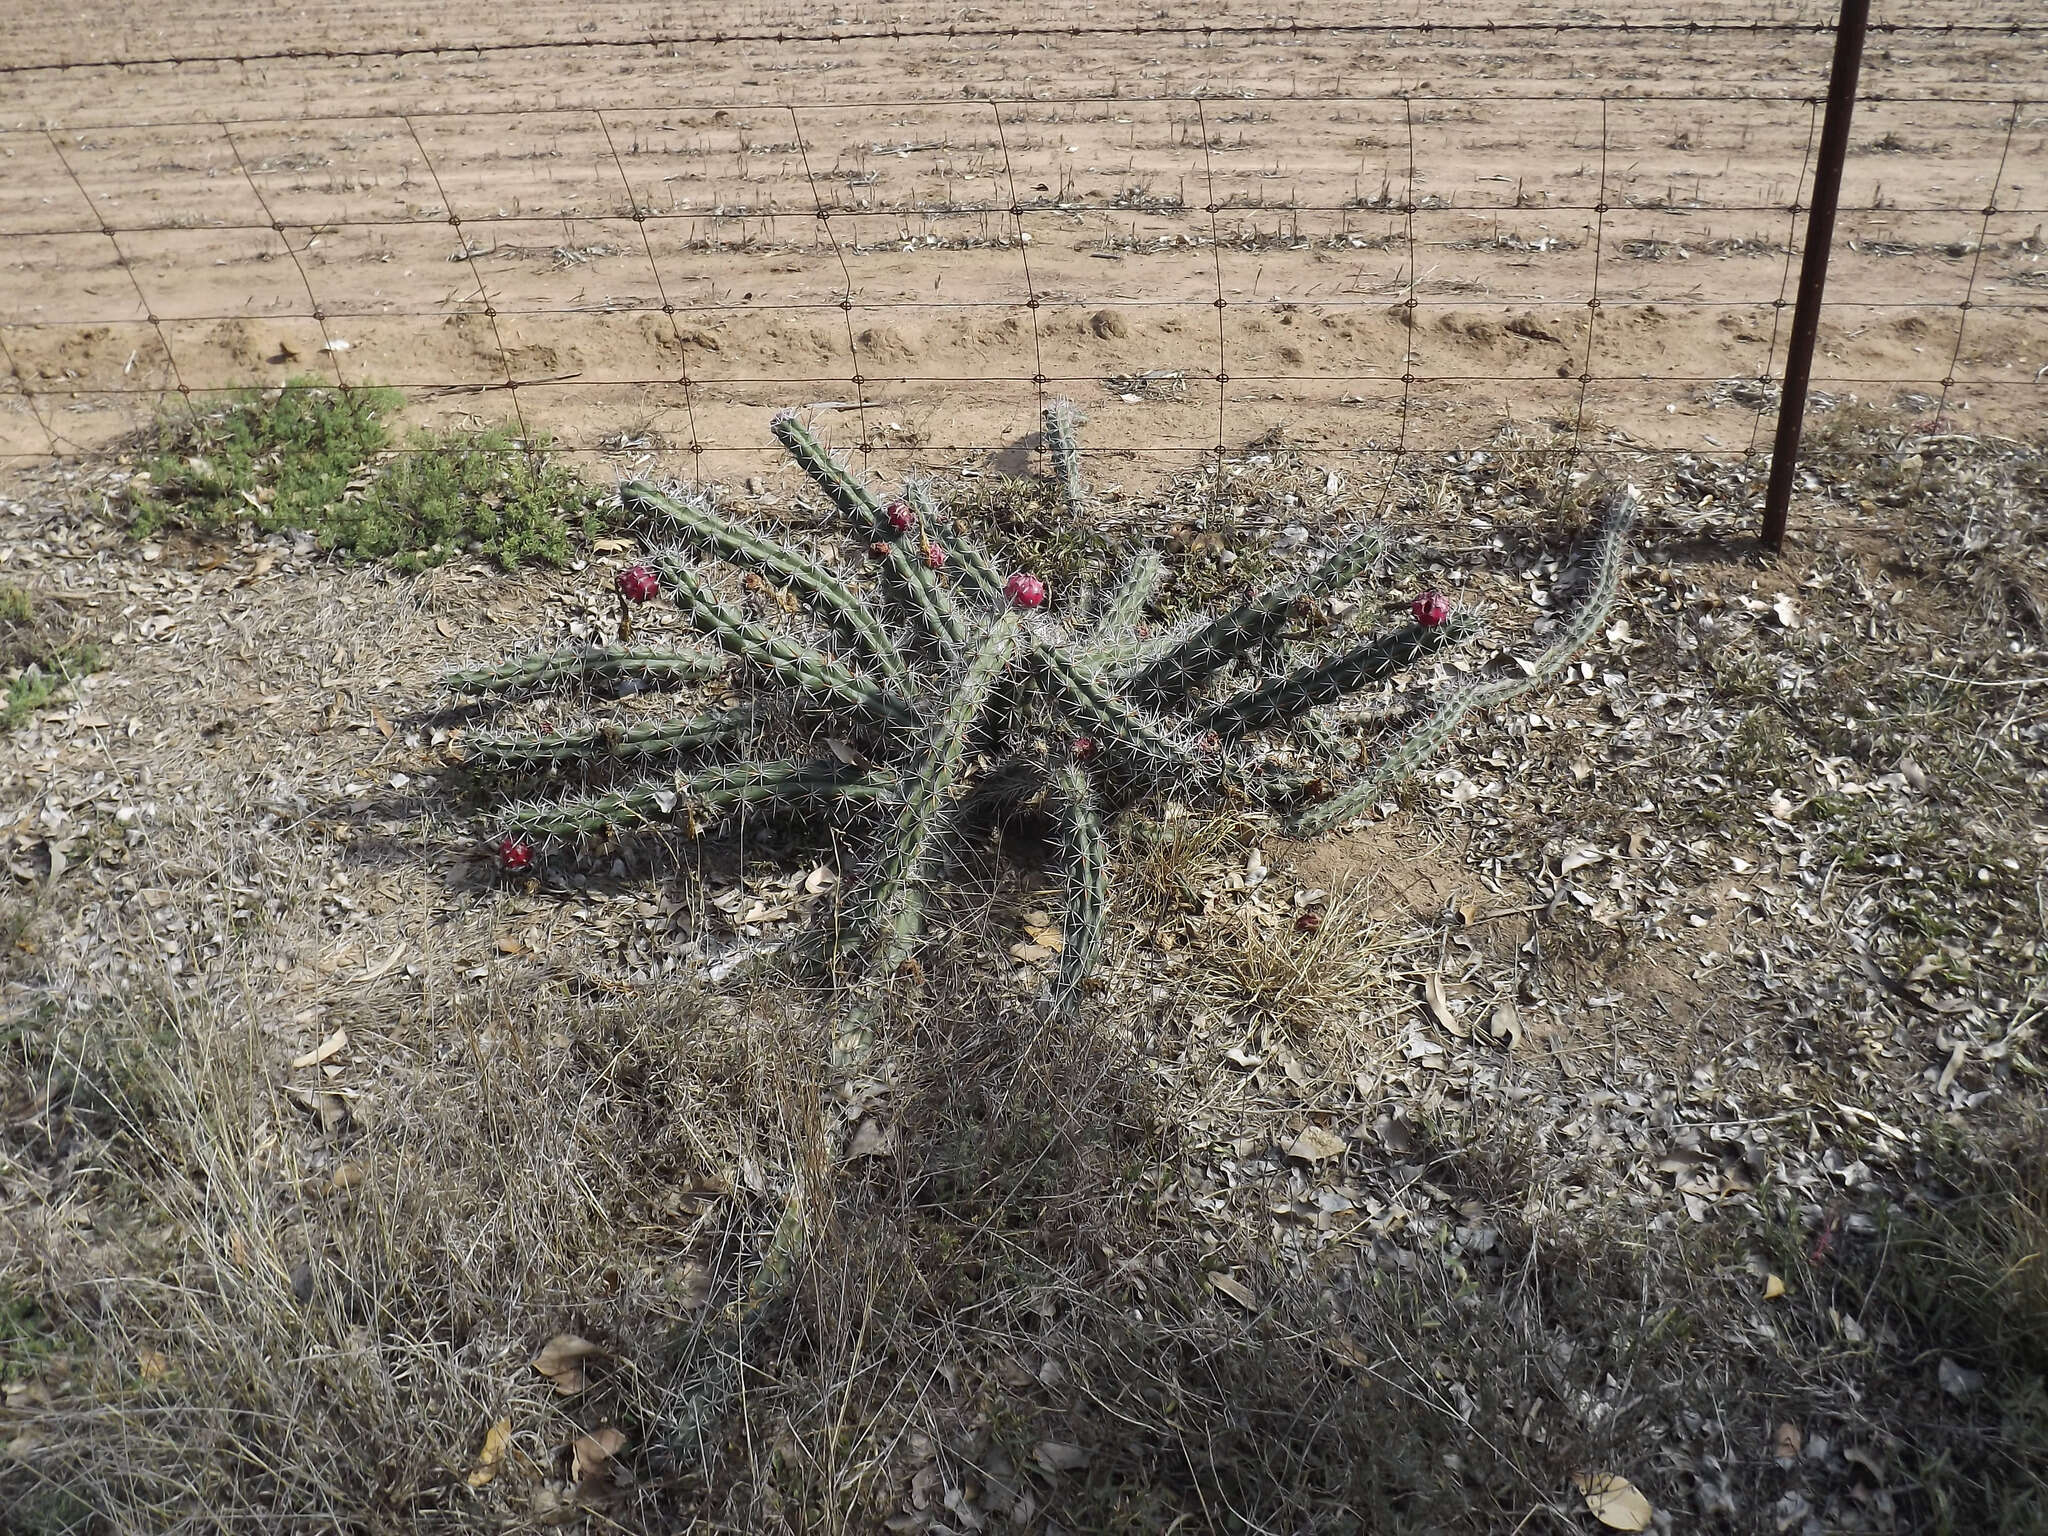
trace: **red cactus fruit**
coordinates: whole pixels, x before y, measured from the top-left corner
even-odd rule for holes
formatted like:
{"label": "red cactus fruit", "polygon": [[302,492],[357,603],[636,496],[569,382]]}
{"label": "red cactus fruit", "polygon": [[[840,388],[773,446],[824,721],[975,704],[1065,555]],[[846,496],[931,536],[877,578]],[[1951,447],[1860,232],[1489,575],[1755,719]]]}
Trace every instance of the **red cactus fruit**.
{"label": "red cactus fruit", "polygon": [[534,849],[530,843],[508,834],[499,839],[496,845],[496,853],[502,869],[508,873],[518,873],[528,870],[532,865],[534,858]]}
{"label": "red cactus fruit", "polygon": [[1442,625],[1449,618],[1451,611],[1450,601],[1442,594],[1434,591],[1426,591],[1414,599],[1410,606],[1410,611],[1416,622],[1425,627],[1432,628]]}
{"label": "red cactus fruit", "polygon": [[944,550],[936,544],[927,543],[923,550],[923,562],[927,568],[935,571],[944,567],[947,558]]}
{"label": "red cactus fruit", "polygon": [[1016,606],[1026,609],[1035,609],[1043,605],[1047,599],[1047,586],[1040,578],[1026,573],[1016,573],[1009,578],[1005,587],[1006,596]]}
{"label": "red cactus fruit", "polygon": [[1092,737],[1081,736],[1074,739],[1071,749],[1073,758],[1077,761],[1086,762],[1095,757],[1098,751],[1098,744]]}
{"label": "red cactus fruit", "polygon": [[898,534],[907,532],[915,525],[916,517],[912,508],[903,500],[894,500],[887,504],[884,513],[888,526]]}
{"label": "red cactus fruit", "polygon": [[660,593],[660,582],[656,573],[649,567],[642,565],[634,565],[619,571],[615,578],[615,587],[619,595],[628,603],[641,604],[654,600]]}
{"label": "red cactus fruit", "polygon": [[1298,932],[1311,933],[1320,929],[1325,918],[1320,910],[1310,908],[1299,913],[1295,920],[1295,927]]}

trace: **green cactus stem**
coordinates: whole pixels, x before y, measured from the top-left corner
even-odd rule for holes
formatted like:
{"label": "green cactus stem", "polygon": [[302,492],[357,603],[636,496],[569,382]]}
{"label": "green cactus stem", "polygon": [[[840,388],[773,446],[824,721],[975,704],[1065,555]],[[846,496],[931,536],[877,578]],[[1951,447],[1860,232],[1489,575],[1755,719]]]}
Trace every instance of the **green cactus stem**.
{"label": "green cactus stem", "polygon": [[684,719],[633,726],[605,724],[577,731],[560,731],[522,736],[477,737],[462,743],[465,764],[484,771],[518,771],[606,761],[631,761],[698,749],[750,733],[759,723],[752,705]]}
{"label": "green cactus stem", "polygon": [[957,570],[964,580],[990,602],[1005,604],[1004,580],[984,553],[960,532],[938,507],[927,483],[920,477],[913,477],[905,483],[905,496],[919,515],[919,529],[947,556],[947,568]]}
{"label": "green cactus stem", "polygon": [[908,953],[918,931],[921,894],[937,832],[957,799],[965,793],[962,768],[971,736],[997,684],[1017,652],[1022,618],[1014,609],[1000,616],[988,631],[979,650],[951,685],[947,710],[934,728],[919,776],[907,786],[895,822],[883,841],[876,865],[869,874],[853,927],[856,944],[873,942],[875,969],[886,974]]}
{"label": "green cactus stem", "polygon": [[1224,666],[1270,646],[1280,639],[1297,603],[1337,590],[1377,563],[1384,552],[1384,539],[1376,532],[1366,532],[1347,542],[1298,582],[1267,591],[1194,631],[1167,654],[1140,671],[1129,685],[1132,695],[1141,702],[1165,703],[1184,697],[1191,688]]}
{"label": "green cactus stem", "polygon": [[1474,624],[1454,620],[1433,626],[1413,623],[1309,667],[1305,667],[1199,712],[1194,721],[1199,728],[1214,730],[1226,740],[1288,722],[1320,706],[1381,681],[1474,633]]}
{"label": "green cactus stem", "polygon": [[792,411],[778,414],[771,423],[771,431],[810,478],[826,493],[847,520],[856,537],[872,537],[879,507],[875,497],[825,449],[809,426]]}
{"label": "green cactus stem", "polygon": [[839,577],[801,552],[786,548],[703,507],[670,498],[642,482],[628,482],[621,487],[622,504],[633,514],[661,519],[687,545],[796,589],[824,610],[881,670],[890,687],[908,694],[912,684],[901,653],[869,608]]}
{"label": "green cactus stem", "polygon": [[907,701],[819,653],[794,644],[746,620],[715,598],[681,559],[671,553],[655,557],[662,572],[665,590],[700,631],[736,658],[790,688],[849,706],[874,718],[906,724],[915,722],[918,714]]}
{"label": "green cactus stem", "polygon": [[853,771],[833,760],[820,763],[737,763],[677,776],[668,784],[648,784],[590,797],[525,803],[506,810],[499,823],[512,835],[536,838],[572,838],[663,822],[681,825],[692,837],[723,814],[744,806],[826,807],[892,803],[901,789],[900,777],[889,770]]}
{"label": "green cactus stem", "polygon": [[705,681],[720,675],[727,665],[720,657],[703,654],[599,648],[570,651],[545,652],[498,664],[453,670],[444,676],[444,684],[452,691],[475,695],[522,693],[560,685],[622,681],[684,683]]}
{"label": "green cactus stem", "polygon": [[1087,507],[1088,495],[1080,457],[1077,413],[1072,401],[1056,398],[1044,406],[1041,412],[1044,442],[1057,476],[1068,511],[1077,518],[1083,516]]}
{"label": "green cactus stem", "polygon": [[1063,843],[1063,869],[1065,902],[1063,946],[1059,968],[1052,992],[1053,1004],[1062,1011],[1077,1011],[1084,981],[1092,974],[1101,950],[1108,914],[1108,844],[1088,776],[1077,764],[1068,763],[1061,766],[1054,783]]}
{"label": "green cactus stem", "polygon": [[1122,692],[1080,660],[1050,646],[1032,646],[1029,658],[1031,669],[1082,733],[1098,737],[1107,757],[1127,774],[1179,774],[1202,767],[1197,749],[1187,741],[1173,735],[1163,723],[1127,701]]}
{"label": "green cactus stem", "polygon": [[1145,609],[1155,596],[1164,572],[1163,559],[1154,549],[1142,548],[1132,556],[1118,584],[1105,595],[1089,633],[1090,640],[1109,642],[1129,640],[1143,616]]}

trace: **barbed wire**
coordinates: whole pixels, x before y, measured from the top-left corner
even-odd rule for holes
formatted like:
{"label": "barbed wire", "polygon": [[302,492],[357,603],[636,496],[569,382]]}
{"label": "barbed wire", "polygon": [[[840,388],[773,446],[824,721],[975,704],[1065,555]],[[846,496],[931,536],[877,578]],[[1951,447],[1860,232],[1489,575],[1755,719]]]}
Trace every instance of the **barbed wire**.
{"label": "barbed wire", "polygon": [[[1227,90],[1062,92],[1015,95],[969,87],[960,97],[884,97],[811,106],[799,110],[871,113],[977,105],[1028,108],[1099,106],[1193,106],[1198,103],[1279,106],[1356,103],[1570,104],[1574,103],[1752,105],[1818,104],[1821,96],[1804,82],[1721,89],[1704,88],[1587,91],[1563,87],[1446,93],[1402,86],[1371,90],[1265,92],[1248,85]],[[657,101],[635,102],[609,92],[602,103],[556,103],[545,107],[411,106],[402,115],[417,121],[445,121],[475,118],[525,119],[598,113],[784,112],[792,102],[728,95],[698,98],[666,91]],[[208,111],[180,117],[70,116],[61,123],[0,127],[0,137],[38,136],[51,129],[65,132],[156,131],[231,123],[242,128],[388,120],[399,115],[390,109],[323,109],[316,113],[230,115],[210,106]],[[1956,107],[2006,104],[2017,95],[2032,102],[2048,94],[2048,77],[1952,80],[1937,91],[1871,91],[1857,96],[1863,107],[1933,105]]]}
{"label": "barbed wire", "polygon": [[[707,457],[760,454],[760,443],[722,443],[706,428],[703,412],[711,402],[730,407],[743,391],[843,385],[861,451],[875,455],[976,455],[1014,445],[966,442],[903,444],[871,430],[870,415],[883,403],[879,391],[895,386],[942,390],[967,384],[1030,395],[1036,417],[1054,389],[1114,386],[1120,375],[1048,364],[1043,312],[1048,303],[1079,310],[1104,301],[1135,312],[1208,307],[1214,312],[1214,366],[1200,366],[1193,351],[1170,356],[1178,388],[1214,385],[1216,393],[1214,440],[1182,440],[1164,430],[1138,448],[1097,448],[1102,456],[1207,454],[1219,460],[1231,452],[1231,412],[1248,386],[1327,386],[1339,383],[1381,393],[1355,402],[1391,413],[1387,443],[1372,439],[1317,448],[1319,453],[1392,462],[1441,449],[1423,445],[1412,424],[1443,390],[1475,385],[1534,395],[1564,387],[1572,402],[1567,421],[1571,458],[1741,458],[1755,451],[1766,415],[1775,409],[1776,362],[1804,199],[1812,168],[1819,104],[1816,95],[1701,91],[1681,94],[1636,92],[1452,93],[1393,91],[1261,98],[1200,92],[1042,97],[975,96],[902,102],[801,106],[788,102],[718,103],[720,110],[771,113],[788,118],[805,201],[766,207],[686,209],[649,207],[636,190],[612,124],[633,108],[483,109],[307,113],[298,117],[211,118],[119,124],[143,132],[171,126],[212,129],[223,138],[237,179],[247,188],[261,217],[214,217],[213,210],[174,205],[161,217],[122,221],[111,217],[107,194],[96,197],[78,163],[89,134],[105,127],[74,122],[0,132],[0,141],[25,136],[45,141],[91,221],[7,227],[16,238],[106,240],[138,309],[63,319],[18,315],[0,317],[0,358],[11,375],[0,399],[19,398],[45,440],[47,453],[7,451],[0,458],[17,462],[86,450],[63,428],[62,414],[101,403],[176,397],[188,411],[276,381],[269,374],[213,383],[219,368],[203,373],[184,368],[172,329],[197,324],[307,322],[317,328],[326,367],[338,388],[394,387],[425,400],[503,395],[517,433],[508,452],[548,439],[549,400],[556,392],[597,389],[679,394],[685,436],[676,446],[691,457],[691,472],[702,481]],[[1616,109],[1640,103],[1756,103],[1804,115],[1804,156],[1787,200],[1634,199],[1616,188],[1610,161]],[[1220,188],[1210,110],[1223,101],[1300,108],[1321,104],[1354,104],[1399,111],[1406,167],[1398,198],[1386,187],[1377,198],[1252,200]],[[1598,112],[1598,182],[1594,200],[1526,203],[1472,203],[1421,196],[1425,167],[1418,135],[1418,112],[1445,104],[1494,105],[1520,102],[1583,107]],[[1050,108],[1111,104],[1121,108],[1185,108],[1199,137],[1199,157],[1177,140],[1184,173],[1206,189],[1206,201],[1192,204],[1184,195],[1156,207],[1090,203],[1044,188],[1021,194],[1012,141],[1018,115]],[[441,132],[472,118],[479,125],[507,120],[590,120],[598,128],[606,179],[615,174],[623,201],[594,212],[461,212],[418,124],[430,115]],[[842,121],[892,106],[986,115],[987,143],[972,146],[997,156],[1002,176],[997,196],[969,200],[849,201],[853,194],[813,166],[806,122],[825,114]],[[439,201],[437,209],[330,217],[283,206],[265,189],[266,165],[244,158],[246,136],[266,124],[301,130],[312,124],[387,122],[409,140]],[[1181,221],[1175,249],[1203,256],[1214,295],[1205,299],[1089,296],[1038,286],[1028,220],[1047,215],[1138,215]],[[1784,240],[1759,250],[1779,259],[1774,284],[1729,295],[1613,295],[1612,262],[1627,252],[1609,251],[1611,226],[1621,214],[1699,218],[1762,214],[1786,219]],[[1421,254],[1473,250],[1472,241],[1427,238],[1417,221],[1439,216],[1555,218],[1590,214],[1590,290],[1585,297],[1554,298],[1458,293],[1438,298],[1422,291]],[[601,305],[508,299],[492,265],[500,246],[473,247],[463,230],[470,226],[601,221],[634,222],[654,294],[653,300],[608,298]],[[1931,401],[1935,421],[1947,415],[1970,316],[1974,312],[2036,310],[2034,300],[1990,301],[1978,298],[1980,272],[1992,240],[1992,220],[2048,214],[2018,201],[2001,208],[1998,195],[2030,99],[2025,90],[1996,99],[1901,94],[1867,99],[2005,111],[1990,195],[1982,202],[1951,201],[1881,209],[1887,217],[1967,217],[1977,222],[1962,299],[1951,303],[1922,298],[1837,300],[1831,312],[1957,313],[1953,351],[1942,374],[1876,377],[1850,372],[1817,374],[1812,383],[1825,388],[1888,387],[1897,390],[1940,390]],[[867,292],[855,272],[854,258],[897,246],[902,234],[863,246],[858,223],[967,218],[998,222],[1004,231],[996,250],[1014,251],[1021,287],[1016,298],[919,299],[882,297]],[[1230,235],[1224,218],[1266,215],[1294,220],[1294,236],[1273,235],[1275,252],[1315,251],[1318,236],[1299,236],[1301,218],[1343,218],[1345,231],[1326,236],[1331,242],[1353,240],[1349,221],[1360,216],[1387,222],[1375,248],[1403,258],[1391,285],[1352,294],[1268,295],[1239,300],[1228,297],[1224,258],[1237,250],[1267,251],[1261,233]],[[235,233],[266,233],[283,248],[307,305],[235,311],[202,306],[188,313],[145,286],[129,241],[145,236],[176,236],[181,241]],[[653,235],[664,227],[746,224],[780,219],[810,223],[808,242],[690,242],[688,252],[745,259],[780,251],[817,251],[837,273],[840,282],[822,298],[729,302],[684,301]],[[363,305],[335,295],[305,259],[316,236],[347,229],[374,231],[447,225],[475,297]],[[1704,312],[1770,309],[1772,322],[1758,370],[1601,372],[1599,343],[1604,313],[1647,308]],[[1295,300],[1330,311],[1401,311],[1399,372],[1391,362],[1355,356],[1342,371],[1264,367],[1233,355],[1231,308]],[[1584,344],[1567,347],[1577,371],[1562,363],[1551,371],[1473,371],[1416,366],[1422,313],[1476,308],[1555,312],[1584,310]],[[1029,370],[998,364],[969,372],[891,366],[855,323],[854,310],[899,313],[1016,312],[1029,328]],[[519,367],[504,325],[527,317],[605,317],[625,315],[663,316],[675,353],[675,371],[656,375],[628,365],[612,375],[582,367],[569,372],[537,372]],[[845,341],[844,367],[823,365],[777,373],[739,368],[725,374],[692,370],[685,315],[830,313],[834,309]],[[1737,446],[1712,439],[1685,447],[1594,439],[1592,413],[1610,393],[1731,384],[1746,386],[1737,404],[1753,405],[1747,445]],[[449,377],[430,368],[396,369],[382,377],[353,377],[335,321],[451,321],[471,316],[487,321],[493,378]],[[169,383],[48,380],[34,377],[15,342],[25,335],[55,330],[121,326],[144,328],[153,336]],[[1589,31],[1601,23],[1531,23],[1521,24],[1416,24],[1411,26],[1083,28],[1008,29],[985,35],[947,29],[928,32],[831,33],[833,42],[863,37],[997,35],[1278,34],[1294,31],[1411,32]],[[1607,31],[1753,34],[1757,30],[1827,34],[1832,28],[1788,23],[1756,27],[1700,23],[1655,27],[1606,24]],[[614,461],[631,452],[630,434],[614,433],[599,442],[550,441],[550,452]],[[277,58],[375,56],[476,51],[422,47],[391,50],[296,51]],[[2039,380],[1975,378],[1969,388],[1996,394],[2040,392]],[[2023,35],[2006,26],[1945,27],[1887,24],[1871,30]],[[492,44],[481,52],[565,46],[653,46],[593,40]],[[792,34],[775,32],[750,40],[799,40]],[[57,66],[0,67],[2,74]],[[406,444],[397,453],[441,451]],[[847,220],[856,221],[853,237],[841,235]],[[178,276],[175,250],[165,275]],[[979,257],[992,248],[985,243],[969,247]]]}
{"label": "barbed wire", "polygon": [[[478,58],[549,51],[655,51],[740,44],[815,45],[926,40],[965,42],[1062,38],[1074,40],[1150,37],[1221,41],[1328,36],[1451,38],[1567,36],[1597,34],[1649,38],[1832,37],[1833,20],[1717,22],[1561,19],[1549,21],[1431,21],[1097,24],[980,26],[956,24],[811,29],[767,28],[642,34],[627,38],[482,39],[463,43],[404,43],[365,47],[317,47],[180,53],[0,64],[0,76],[174,67],[441,57]],[[2048,35],[2048,22],[1870,22],[1868,32],[1879,37],[2018,38]]]}

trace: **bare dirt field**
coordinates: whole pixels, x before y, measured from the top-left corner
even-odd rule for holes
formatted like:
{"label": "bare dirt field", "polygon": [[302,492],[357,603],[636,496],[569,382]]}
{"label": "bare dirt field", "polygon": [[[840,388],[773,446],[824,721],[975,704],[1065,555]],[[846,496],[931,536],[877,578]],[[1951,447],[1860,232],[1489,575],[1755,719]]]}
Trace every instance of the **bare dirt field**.
{"label": "bare dirt field", "polygon": [[[6,278],[0,312],[11,369],[39,399],[0,399],[0,452],[101,446],[148,417],[165,391],[204,392],[304,374],[407,388],[420,420],[514,422],[593,456],[624,440],[671,472],[725,479],[759,466],[768,413],[795,402],[848,402],[860,443],[895,460],[1000,449],[1030,438],[1046,392],[1073,394],[1091,415],[1093,449],[1159,466],[1276,428],[1328,454],[1463,446],[1501,420],[1597,419],[1599,444],[1746,453],[1782,358],[1788,278],[1828,53],[1824,33],[1564,32],[925,37],[845,43],[600,47],[607,35],[798,27],[805,16],[595,17],[543,10],[494,43],[573,42],[507,51],[15,73],[4,112]],[[2032,420],[2042,408],[2042,164],[2048,117],[2021,99],[2038,37],[1878,33],[1868,67],[1815,387],[1931,411],[1942,398],[1990,431]],[[175,27],[44,28],[26,6],[5,23],[8,61],[474,41],[457,12],[399,28],[373,14],[327,30],[254,14]],[[908,11],[834,27],[1062,25],[1066,15]],[[1520,11],[1460,13],[1462,25],[1584,19]],[[1953,18],[1986,27],[2008,18],[1958,7]]]}
{"label": "bare dirt field", "polygon": [[[1773,557],[1753,539],[1828,45],[1825,6],[1601,17],[1575,10],[1294,14],[520,7],[143,8],[31,2],[0,17],[0,675],[0,1529],[36,1533],[522,1531],[2039,1531],[2048,1520],[2048,1188],[2039,1033],[2048,1003],[2048,380],[2042,14],[1946,5],[1876,18],[1854,137],[1791,545]],[[1042,1006],[1078,922],[1041,814],[962,822],[919,948],[865,1013],[800,961],[871,876],[872,822],[706,821],[555,840],[509,870],[449,668],[615,634],[614,576],[655,544],[611,493],[625,475],[692,487],[866,592],[875,553],[768,436],[793,405],[880,490],[910,471],[1001,566],[1049,575],[1048,631],[1080,630],[1126,560],[1159,558],[1147,640],[1300,575],[1351,529],[1384,526],[1391,554],[1355,584],[1290,608],[1312,654],[1439,589],[1487,624],[1481,641],[1328,718],[1330,756],[1361,772],[1449,688],[1529,677],[1336,836],[1300,840],[1254,799],[1158,795],[1111,825],[1105,950],[1076,1012]],[[558,556],[525,564],[502,543],[344,560],[327,520],[274,518],[297,441],[263,438],[211,519],[160,501],[191,441],[160,425],[297,377],[397,389],[421,459],[499,424],[587,479]],[[1586,591],[1591,508],[1624,479],[1642,496],[1611,608],[1568,669],[1536,666]],[[514,702],[515,725],[627,730],[670,718],[673,695],[624,688]],[[1054,487],[1039,412],[1062,396],[1084,416],[1085,511]],[[823,645],[787,592],[753,578],[719,588],[737,611]],[[322,481],[354,507],[409,454],[380,437]],[[685,611],[649,604],[639,643],[688,644]],[[818,743],[858,767],[865,737],[829,724]],[[941,701],[961,675],[921,649]]]}

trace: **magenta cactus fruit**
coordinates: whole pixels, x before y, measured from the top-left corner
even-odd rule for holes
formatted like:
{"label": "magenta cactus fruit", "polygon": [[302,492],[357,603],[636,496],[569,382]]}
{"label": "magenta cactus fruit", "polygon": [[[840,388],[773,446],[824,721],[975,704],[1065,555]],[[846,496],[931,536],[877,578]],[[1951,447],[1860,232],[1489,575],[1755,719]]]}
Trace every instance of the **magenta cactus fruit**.
{"label": "magenta cactus fruit", "polygon": [[1005,593],[1010,602],[1020,608],[1033,609],[1041,607],[1047,600],[1047,586],[1041,579],[1033,575],[1020,572],[1010,576],[1005,586]]}
{"label": "magenta cactus fruit", "polygon": [[1074,739],[1071,746],[1071,752],[1074,759],[1079,762],[1087,762],[1097,755],[1098,745],[1095,739],[1089,736],[1079,736]]}
{"label": "magenta cactus fruit", "polygon": [[915,526],[916,516],[909,504],[901,500],[892,500],[884,510],[885,519],[890,529],[899,534],[907,532]]}
{"label": "magenta cactus fruit", "polygon": [[945,566],[947,557],[943,548],[933,543],[927,543],[923,550],[923,562],[928,569],[936,571]]}
{"label": "magenta cactus fruit", "polygon": [[494,848],[501,868],[508,873],[521,873],[531,868],[534,858],[534,849],[530,843],[509,834],[500,838]]}
{"label": "magenta cactus fruit", "polygon": [[642,604],[653,600],[660,595],[660,577],[650,568],[643,565],[635,565],[623,569],[617,573],[614,584],[619,596],[629,603]]}
{"label": "magenta cactus fruit", "polygon": [[1432,590],[1417,596],[1410,605],[1410,612],[1417,623],[1427,628],[1435,628],[1446,622],[1451,612],[1451,604],[1443,594]]}

